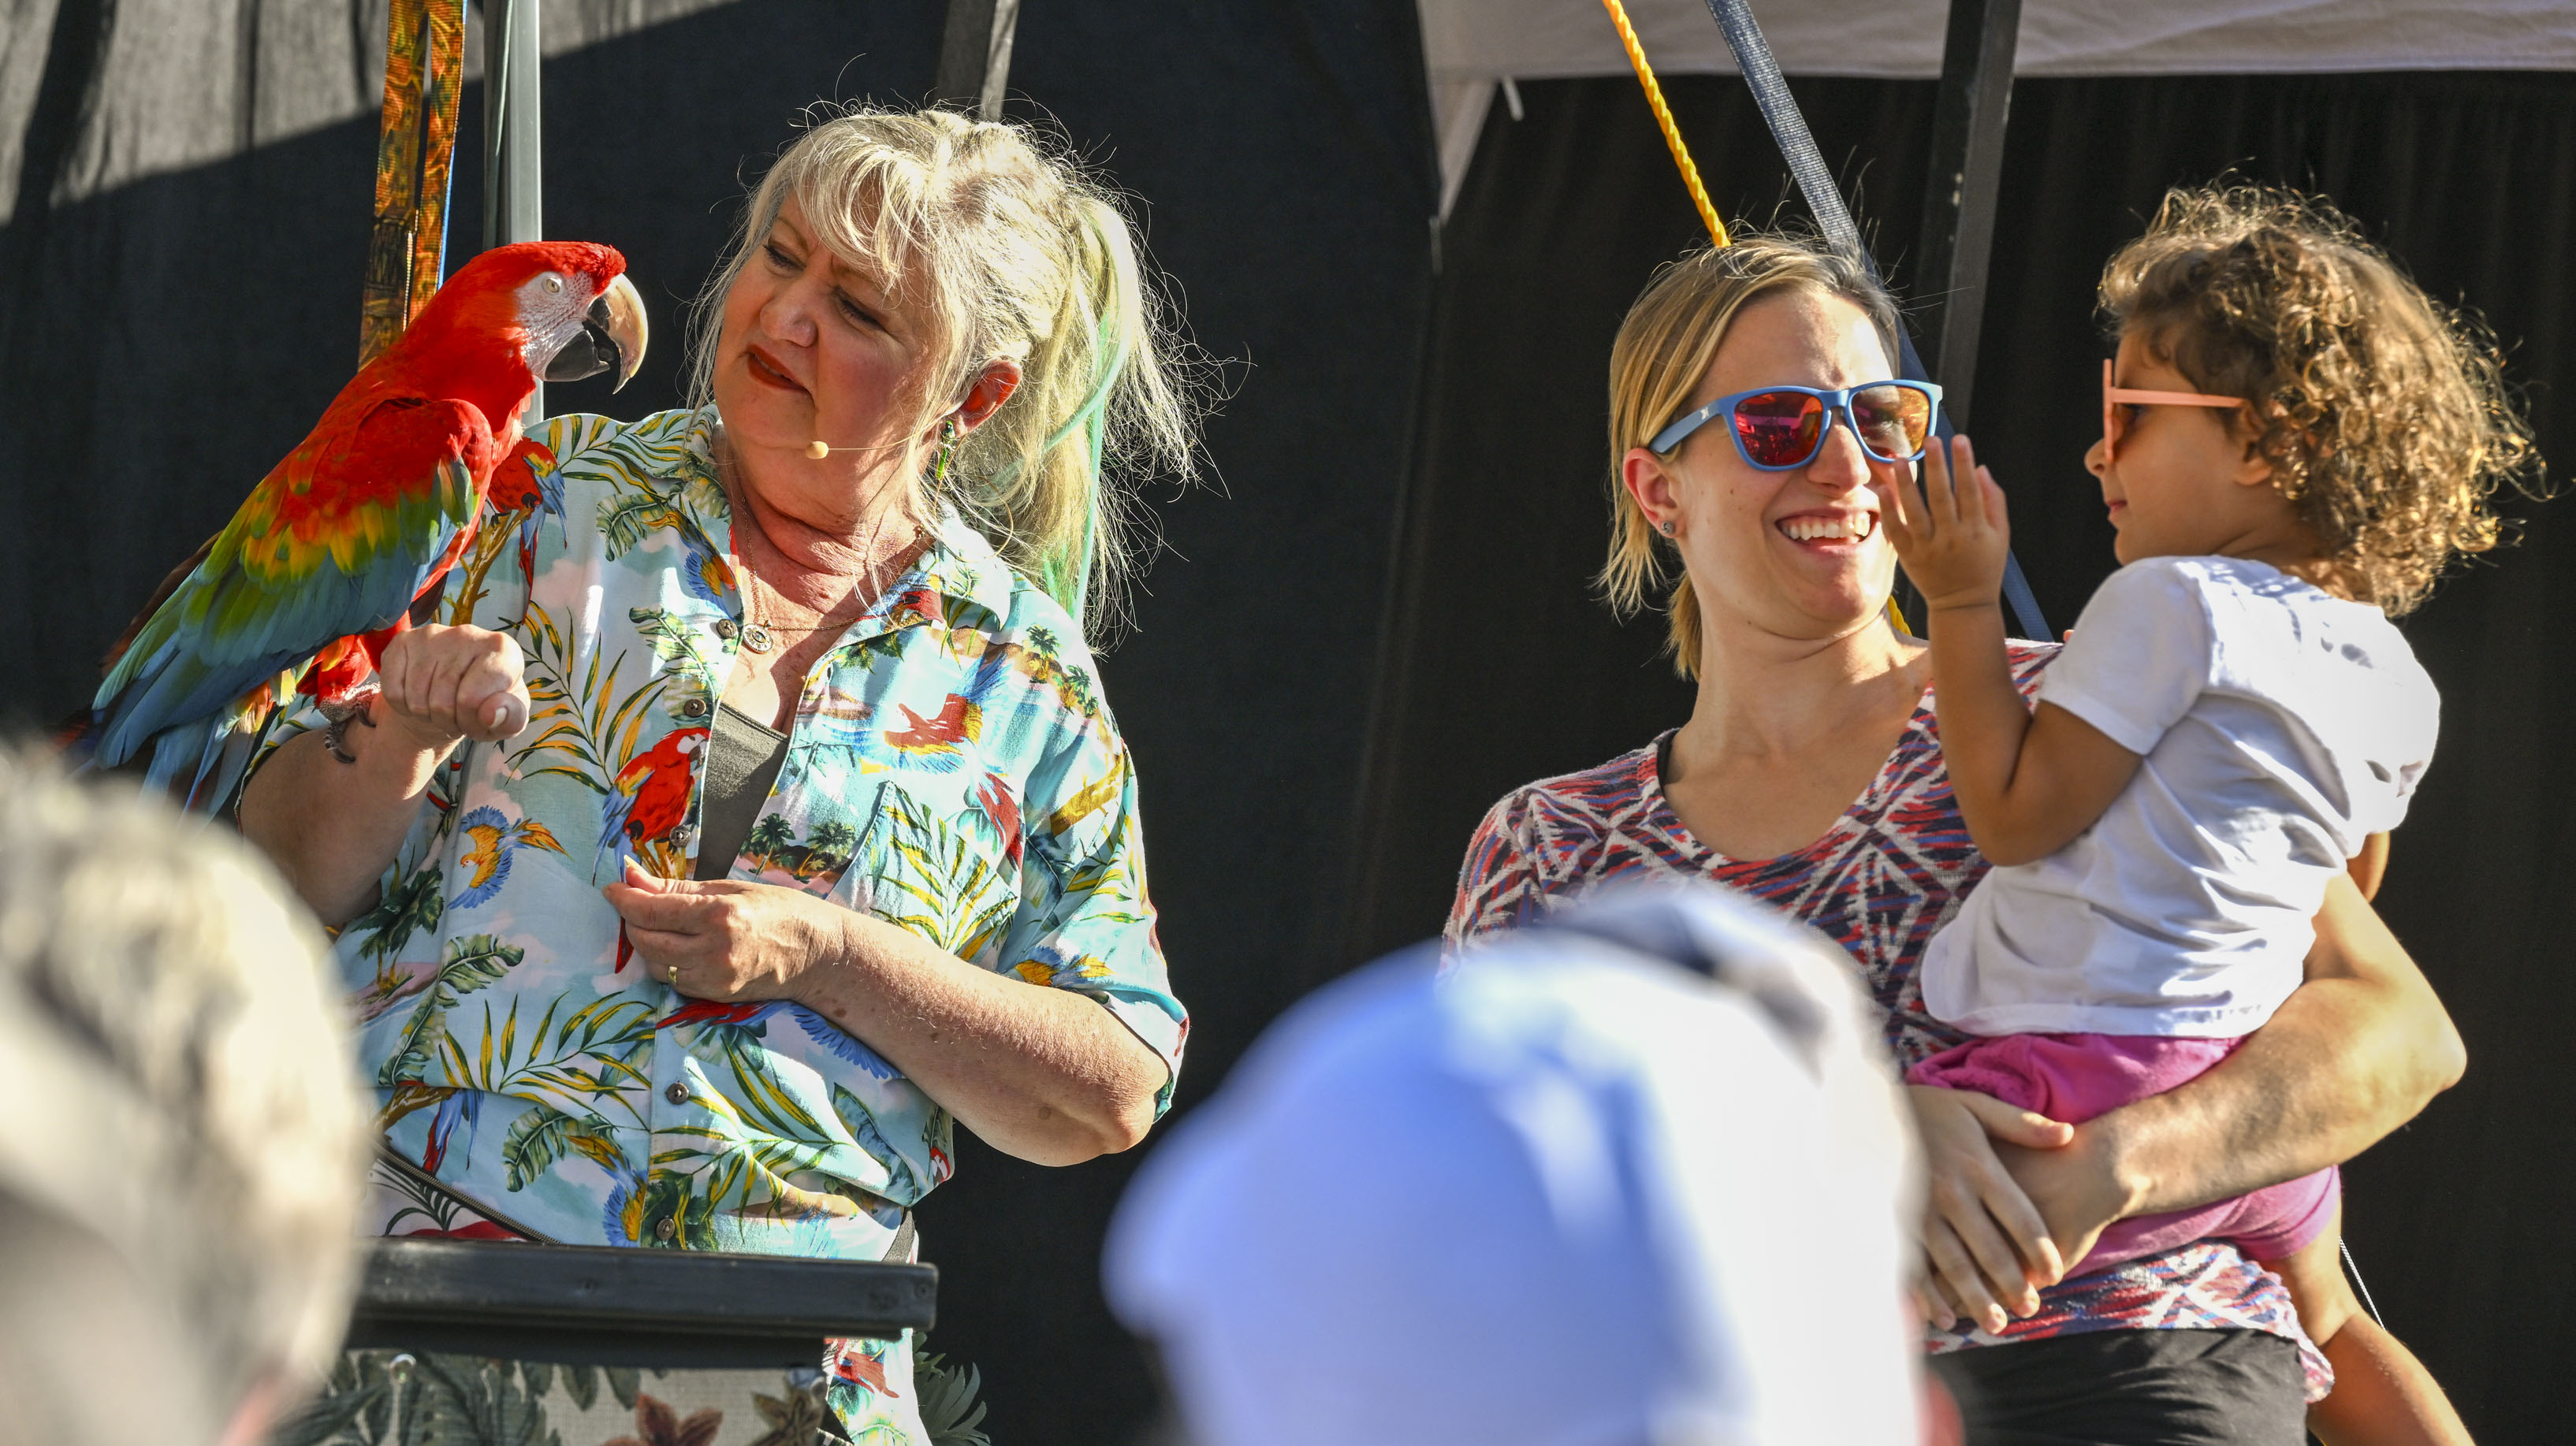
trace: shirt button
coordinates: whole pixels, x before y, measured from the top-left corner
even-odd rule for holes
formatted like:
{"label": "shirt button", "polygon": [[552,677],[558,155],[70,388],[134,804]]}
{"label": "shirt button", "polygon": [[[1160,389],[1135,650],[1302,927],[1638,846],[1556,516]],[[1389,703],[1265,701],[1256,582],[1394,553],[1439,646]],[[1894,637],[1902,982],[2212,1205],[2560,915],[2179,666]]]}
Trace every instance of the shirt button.
{"label": "shirt button", "polygon": [[678,1232],[678,1227],[675,1218],[666,1216],[657,1222],[653,1228],[656,1238],[665,1242],[673,1240]]}
{"label": "shirt button", "polygon": [[664,1092],[666,1099],[673,1105],[687,1104],[689,1097],[689,1092],[685,1084],[676,1082],[669,1085]]}
{"label": "shirt button", "polygon": [[709,711],[709,705],[704,699],[692,697],[683,702],[678,710],[682,716],[694,719],[706,716]]}
{"label": "shirt button", "polygon": [[675,845],[685,850],[691,846],[697,836],[698,830],[696,825],[683,824],[672,830],[669,837]]}
{"label": "shirt button", "polygon": [[732,619],[724,618],[714,622],[713,631],[721,638],[729,640],[735,638],[739,630],[738,624]]}

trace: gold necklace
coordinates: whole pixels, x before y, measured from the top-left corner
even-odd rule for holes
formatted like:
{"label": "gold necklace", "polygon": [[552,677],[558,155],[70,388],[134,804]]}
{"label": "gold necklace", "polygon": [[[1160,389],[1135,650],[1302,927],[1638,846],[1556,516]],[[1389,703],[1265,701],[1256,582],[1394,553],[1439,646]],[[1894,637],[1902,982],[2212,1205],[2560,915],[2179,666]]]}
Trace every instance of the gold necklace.
{"label": "gold necklace", "polygon": [[[740,564],[745,617],[738,639],[744,649],[752,653],[766,655],[778,646],[780,631],[759,622],[760,601],[758,594],[762,585],[757,574],[746,564]],[[915,537],[864,571],[871,575],[879,569],[893,570],[894,564],[924,545],[925,538],[916,530]],[[820,614],[814,625],[801,630],[807,636],[820,630],[830,621],[831,613]],[[853,616],[837,625],[844,630],[868,610],[864,604]]]}

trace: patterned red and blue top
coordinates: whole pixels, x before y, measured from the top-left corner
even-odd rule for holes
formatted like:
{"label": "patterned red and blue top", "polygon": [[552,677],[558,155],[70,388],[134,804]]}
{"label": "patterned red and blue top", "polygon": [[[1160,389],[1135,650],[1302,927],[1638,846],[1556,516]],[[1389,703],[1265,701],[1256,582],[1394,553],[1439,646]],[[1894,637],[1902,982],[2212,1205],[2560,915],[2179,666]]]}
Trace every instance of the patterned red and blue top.
{"label": "patterned red and blue top", "polygon": [[[1851,953],[1884,1017],[1887,1041],[1901,1068],[1967,1037],[1926,1013],[1916,977],[1925,943],[1987,871],[1961,819],[1942,760],[1933,694],[1927,691],[1877,778],[1820,839],[1772,860],[1739,860],[1717,853],[1690,834],[1663,794],[1659,765],[1669,734],[1593,769],[1528,784],[1491,808],[1470,843],[1445,937],[1451,949],[1478,935],[1516,927],[1609,881],[1678,877],[1713,879],[1769,903],[1837,940]],[[1930,1334],[1933,1352],[2109,1329],[2255,1329],[2287,1337],[2300,1347],[2311,1402],[2331,1389],[2331,1370],[2302,1332],[2284,1283],[2223,1242],[2208,1241],[2073,1279],[2043,1293],[2041,1312],[1996,1336],[1969,1324]],[[2012,671],[2026,699],[2033,694],[2056,645],[2014,643]]]}

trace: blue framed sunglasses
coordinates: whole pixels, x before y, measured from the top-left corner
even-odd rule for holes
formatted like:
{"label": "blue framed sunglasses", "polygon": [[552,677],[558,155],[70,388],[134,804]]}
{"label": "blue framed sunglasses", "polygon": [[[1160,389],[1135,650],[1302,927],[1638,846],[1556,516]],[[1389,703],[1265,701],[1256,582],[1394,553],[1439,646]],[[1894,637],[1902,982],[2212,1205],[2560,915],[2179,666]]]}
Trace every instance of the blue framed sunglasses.
{"label": "blue framed sunglasses", "polygon": [[1742,459],[1760,471],[1788,471],[1810,464],[1820,452],[1836,418],[1849,427],[1865,454],[1880,463],[1913,462],[1922,456],[1935,428],[1942,388],[1930,382],[1886,380],[1834,391],[1795,386],[1774,386],[1724,396],[1674,421],[1647,443],[1650,451],[1667,454],[1707,422],[1724,417]]}

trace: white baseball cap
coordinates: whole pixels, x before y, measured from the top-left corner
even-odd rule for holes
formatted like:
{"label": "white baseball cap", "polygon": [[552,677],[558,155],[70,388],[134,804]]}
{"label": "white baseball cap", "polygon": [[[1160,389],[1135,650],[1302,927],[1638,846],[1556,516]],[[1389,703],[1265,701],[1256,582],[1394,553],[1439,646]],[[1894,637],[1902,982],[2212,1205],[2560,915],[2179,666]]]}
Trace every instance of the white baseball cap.
{"label": "white baseball cap", "polygon": [[1324,990],[1290,1011],[1145,1166],[1114,1221],[1104,1271],[1113,1309],[1161,1349],[1194,1446],[1768,1446],[1918,1443],[1919,1328],[1903,1303],[1915,1196],[1912,1146],[1876,1022],[1847,956],[1824,937],[1725,891],[1665,889],[1616,895],[1461,955],[1445,974],[1429,949],[1394,957]]}

